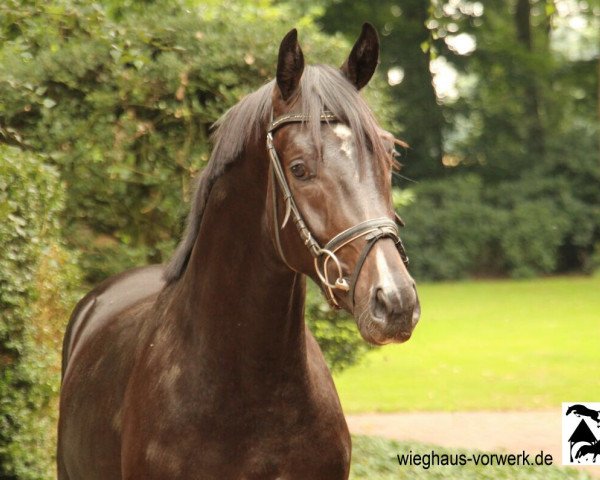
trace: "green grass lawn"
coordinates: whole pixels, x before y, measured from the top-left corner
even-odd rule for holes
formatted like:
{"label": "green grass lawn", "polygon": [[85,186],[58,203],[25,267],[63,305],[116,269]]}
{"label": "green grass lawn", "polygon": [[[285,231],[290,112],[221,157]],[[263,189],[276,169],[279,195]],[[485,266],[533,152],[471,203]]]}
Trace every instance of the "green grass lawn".
{"label": "green grass lawn", "polygon": [[600,278],[560,277],[556,278],[516,281],[474,281],[453,283],[423,284],[419,286],[422,311],[421,319],[411,339],[405,344],[379,347],[368,353],[361,363],[335,376],[336,384],[346,413],[381,411],[529,410],[533,409],[558,408],[563,401],[600,401]]}
{"label": "green grass lawn", "polygon": [[[554,466],[490,466],[474,465],[472,461],[463,466],[452,466],[442,465],[432,466],[426,469],[421,466],[400,466],[396,458],[397,454],[406,454],[411,451],[415,454],[430,454],[433,450],[438,456],[464,454],[468,456],[484,453],[478,451],[455,449],[449,449],[430,445],[391,441],[375,437],[354,436],[351,473],[350,480],[410,480],[433,479],[443,480],[451,479],[528,480],[536,479],[543,480],[591,480],[591,476],[586,472],[569,468],[558,468]],[[531,455],[529,459],[533,463],[535,455]]]}

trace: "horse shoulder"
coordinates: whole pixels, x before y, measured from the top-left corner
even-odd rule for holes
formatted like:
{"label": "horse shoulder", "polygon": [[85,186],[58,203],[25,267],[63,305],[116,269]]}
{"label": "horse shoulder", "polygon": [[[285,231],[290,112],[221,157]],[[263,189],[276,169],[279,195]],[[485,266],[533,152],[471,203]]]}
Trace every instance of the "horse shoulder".
{"label": "horse shoulder", "polygon": [[72,314],[66,330],[63,346],[63,377],[74,350],[80,345],[88,340],[93,333],[115,317],[119,313],[156,294],[163,288],[165,283],[162,277],[164,269],[162,265],[153,265],[126,271],[105,280],[79,301]]}
{"label": "horse shoulder", "polygon": [[162,278],[163,266],[153,266],[128,271],[108,279],[89,293],[79,302],[70,319],[63,347],[63,378],[61,390],[61,413],[59,423],[58,459],[71,478],[85,478],[89,480],[116,478],[120,469],[120,439],[122,427],[122,405],[125,388],[133,367],[137,344],[144,333],[143,326],[151,323],[153,306],[164,285]]}

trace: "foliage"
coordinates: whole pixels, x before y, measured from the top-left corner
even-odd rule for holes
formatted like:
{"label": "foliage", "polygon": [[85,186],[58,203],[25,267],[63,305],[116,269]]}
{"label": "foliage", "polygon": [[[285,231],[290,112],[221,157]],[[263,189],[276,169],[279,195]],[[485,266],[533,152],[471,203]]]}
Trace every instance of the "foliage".
{"label": "foliage", "polygon": [[[375,437],[361,436],[353,436],[353,459],[350,480],[366,479],[389,480],[407,479],[416,480],[435,478],[439,480],[452,479],[456,480],[462,479],[529,480],[535,479],[546,480],[592,480],[591,474],[571,468],[558,468],[554,466],[517,466],[475,465],[473,461],[464,466],[432,466],[426,469],[422,465],[416,466],[399,466],[396,456],[409,453],[418,454],[429,454],[433,451],[439,455],[452,455],[454,459],[457,454],[474,455],[487,452],[459,449],[450,449],[434,445],[409,442],[402,442]],[[553,462],[558,464],[558,459],[554,458]]]}
{"label": "foliage", "polygon": [[414,202],[400,210],[408,226],[401,232],[411,262],[410,267],[411,273],[418,279],[430,278],[438,279],[461,278],[475,271],[479,264],[484,253],[492,232],[492,218],[495,213],[493,209],[483,203],[483,188],[481,180],[476,176],[466,176],[442,180],[432,181],[418,185],[411,190],[414,196]]}
{"label": "foliage", "polygon": [[[499,260],[490,273],[508,273],[514,276],[528,276],[560,271],[589,271],[590,254],[600,235],[600,191],[594,187],[600,178],[600,165],[598,161],[598,121],[593,99],[597,90],[597,47],[588,59],[562,55],[556,36],[560,33],[559,21],[568,22],[569,18],[558,18],[552,2],[516,0],[510,2],[510,10],[503,4],[486,4],[482,14],[475,17],[457,9],[442,8],[436,15],[439,51],[458,69],[463,80],[458,82],[458,99],[446,104],[445,113],[459,127],[448,133],[447,154],[453,169],[477,173],[483,180],[486,202],[503,213],[498,217],[498,238],[494,239],[493,246]],[[477,46],[470,55],[459,55],[449,47],[451,36],[448,30],[451,24],[461,32],[472,36]],[[591,13],[591,5],[585,4],[580,12],[581,20]]]}
{"label": "foliage", "polygon": [[[351,0],[331,0],[320,20],[328,31],[351,34],[353,17],[373,21],[379,31],[383,46],[381,67],[390,75],[389,91],[398,104],[393,133],[412,145],[405,153],[403,175],[419,182],[410,188],[417,200],[401,212],[409,224],[403,232],[412,260],[411,271],[420,279],[462,278],[473,274],[527,276],[566,271],[588,272],[594,270],[594,246],[600,239],[600,165],[598,161],[597,75],[598,43],[597,2],[581,2],[574,8],[538,0],[511,0],[507,2],[482,2],[433,0],[429,2],[384,2],[374,11],[368,3]],[[588,26],[569,38],[565,32],[575,21]],[[473,43],[470,49],[457,48],[459,39]],[[394,180],[400,185],[402,175]],[[393,72],[402,74],[394,79]]]}
{"label": "foliage", "polygon": [[600,277],[564,277],[544,279],[444,282],[432,284],[416,283],[423,311],[421,319],[409,341],[401,345],[391,345],[368,352],[360,363],[336,375],[335,380],[345,412],[448,411],[517,410],[554,409],[565,397],[592,398],[597,395],[597,384],[588,380],[600,376],[597,341],[600,336],[598,313],[600,309]]}
{"label": "foliage", "polygon": [[600,276],[600,242],[595,245],[595,248],[592,255],[590,259],[590,269],[592,273],[596,276]]}
{"label": "foliage", "polygon": [[[529,175],[519,181],[502,183],[486,191],[482,177],[472,174],[453,175],[445,179],[423,182],[410,190],[414,200],[400,209],[408,227],[401,232],[411,257],[411,272],[418,279],[454,279],[477,275],[489,275],[507,273],[514,277],[529,277],[553,272],[566,266],[559,264],[564,243],[577,242],[583,249],[589,249],[600,219],[599,206],[587,205],[581,198],[581,192],[572,192],[568,179],[561,175],[551,178]],[[590,258],[585,261],[592,264]]]}
{"label": "foliage", "polygon": [[[404,173],[412,178],[434,177],[443,174],[441,159],[442,153],[442,133],[445,122],[440,106],[436,102],[436,97],[432,82],[432,75],[429,65],[429,55],[420,46],[429,39],[429,31],[424,27],[429,14],[430,2],[419,0],[406,0],[399,2],[391,0],[379,1],[376,9],[368,2],[357,0],[331,0],[318,20],[328,32],[341,32],[351,40],[358,34],[360,22],[369,21],[378,29],[381,44],[379,74],[386,80],[393,79],[388,85],[386,91],[395,105],[395,117],[392,125],[394,133],[408,143],[411,148],[406,151],[403,161],[405,165]],[[401,76],[393,80],[394,73]]]}
{"label": "foliage", "polygon": [[578,225],[572,223],[568,199],[564,198],[569,192],[569,185],[557,179],[542,179],[534,177],[523,181],[500,184],[492,193],[490,201],[497,205],[503,213],[504,222],[499,222],[499,229],[493,243],[498,249],[496,260],[500,267],[517,277],[527,277],[554,271],[557,266],[559,247],[564,243],[569,232],[577,229]]}
{"label": "foliage", "polygon": [[[189,198],[190,180],[205,164],[209,156],[209,137],[212,123],[243,96],[273,77],[278,40],[291,28],[286,4],[254,6],[240,2],[210,2],[188,7],[185,2],[148,2],[143,9],[111,10],[119,19],[112,18],[97,4],[75,0],[52,2],[35,1],[24,5],[14,0],[0,9],[5,44],[0,54],[0,84],[5,98],[0,117],[4,139],[47,154],[56,163],[69,187],[65,215],[70,242],[84,253],[81,258],[89,281],[95,281],[139,263],[164,261],[174,245],[187,209],[182,199]],[[322,35],[306,16],[296,21],[301,28],[301,39],[307,58],[340,65],[350,48],[342,39]]]}
{"label": "foliage", "polygon": [[56,169],[46,164],[43,158],[14,148],[0,145],[0,343],[0,477],[7,479],[36,479],[49,477],[53,471],[53,448],[56,414],[56,403],[60,374],[59,344],[61,331],[73,298],[72,293],[78,279],[78,270],[70,253],[61,245],[58,218],[64,205],[63,188]]}
{"label": "foliage", "polygon": [[356,363],[362,357],[369,347],[360,336],[354,320],[350,315],[333,310],[326,302],[322,293],[312,281],[307,281],[307,298],[305,308],[305,314],[308,325],[318,341],[330,369],[334,372],[338,372]]}

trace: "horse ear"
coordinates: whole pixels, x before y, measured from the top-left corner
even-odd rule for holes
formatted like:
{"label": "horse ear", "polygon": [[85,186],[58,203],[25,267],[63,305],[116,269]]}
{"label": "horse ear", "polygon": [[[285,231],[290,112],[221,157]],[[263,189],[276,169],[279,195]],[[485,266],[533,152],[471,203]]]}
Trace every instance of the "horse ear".
{"label": "horse ear", "polygon": [[283,39],[280,45],[278,59],[277,71],[276,75],[277,83],[284,101],[287,101],[297,89],[304,69],[304,57],[297,39],[297,29],[292,29]]}
{"label": "horse ear", "polygon": [[376,30],[372,24],[365,22],[362,27],[362,31],[351,52],[348,58],[342,66],[341,70],[350,82],[359,90],[363,88],[370,80],[378,64],[379,52],[379,39]]}

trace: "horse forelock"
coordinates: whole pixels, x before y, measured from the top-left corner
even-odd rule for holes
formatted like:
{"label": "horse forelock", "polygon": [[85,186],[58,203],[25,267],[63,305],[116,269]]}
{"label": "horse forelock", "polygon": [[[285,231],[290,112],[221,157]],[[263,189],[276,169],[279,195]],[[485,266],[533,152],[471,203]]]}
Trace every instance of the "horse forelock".
{"label": "horse forelock", "polygon": [[[164,277],[169,284],[183,275],[199,232],[204,211],[213,185],[223,174],[228,166],[241,157],[244,150],[252,141],[257,141],[265,131],[271,118],[272,106],[272,93],[275,86],[274,79],[244,98],[224,114],[215,124],[216,129],[212,137],[214,146],[209,162],[198,177],[186,228],[181,241],[166,267]],[[306,66],[300,84],[300,102],[302,113],[308,114],[310,118],[306,125],[318,152],[321,142],[321,124],[319,117],[324,110],[329,110],[354,133],[353,137],[358,153],[359,161],[366,159],[371,150],[377,159],[389,159],[389,155],[385,150],[380,134],[381,130],[372,112],[353,85],[347,80],[339,69],[324,65]]]}

